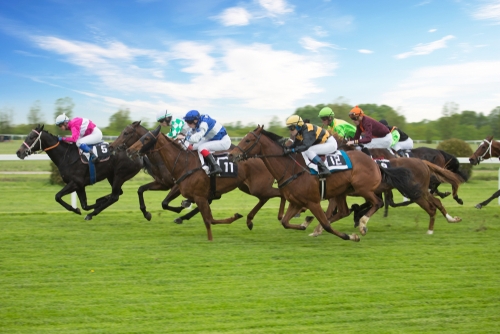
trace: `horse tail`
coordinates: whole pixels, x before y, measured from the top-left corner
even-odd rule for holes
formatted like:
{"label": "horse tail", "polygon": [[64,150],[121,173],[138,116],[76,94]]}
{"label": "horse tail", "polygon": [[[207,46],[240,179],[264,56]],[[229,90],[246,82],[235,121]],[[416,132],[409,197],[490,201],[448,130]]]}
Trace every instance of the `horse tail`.
{"label": "horse tail", "polygon": [[442,150],[438,150],[443,156],[445,160],[445,167],[446,169],[451,171],[456,174],[462,179],[463,179],[463,182],[467,181],[469,177],[467,173],[460,169],[460,164],[457,158],[451,154],[447,152]]}
{"label": "horse tail", "polygon": [[437,178],[438,182],[443,183],[448,183],[452,186],[453,192],[453,196],[456,196],[459,185],[465,181],[464,179],[455,173],[447,169],[442,168],[430,162],[423,160],[423,162],[427,165],[431,172]]}
{"label": "horse tail", "polygon": [[143,158],[143,171],[148,174],[154,177],[153,174],[152,168],[152,164],[148,158],[148,157],[144,155]]}
{"label": "horse tail", "polygon": [[421,197],[422,193],[419,184],[412,182],[413,178],[413,175],[409,169],[402,167],[398,167],[384,168],[379,166],[382,176],[382,182],[386,183],[392,187],[397,189],[402,195],[411,200],[415,200]]}

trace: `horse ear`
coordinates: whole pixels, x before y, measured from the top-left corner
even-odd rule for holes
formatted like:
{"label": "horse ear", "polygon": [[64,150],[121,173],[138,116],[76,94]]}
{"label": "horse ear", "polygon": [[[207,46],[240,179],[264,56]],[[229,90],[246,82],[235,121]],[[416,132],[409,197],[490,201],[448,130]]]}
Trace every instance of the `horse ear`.
{"label": "horse ear", "polygon": [[140,125],[141,121],[134,121],[132,124],[134,127]]}
{"label": "horse ear", "polygon": [[43,126],[42,124],[40,128],[40,123],[38,126],[40,129],[39,130],[39,131],[43,131],[44,127],[44,124]]}
{"label": "horse ear", "polygon": [[153,135],[157,136],[159,133],[161,129],[161,125],[158,125],[156,129],[152,131]]}

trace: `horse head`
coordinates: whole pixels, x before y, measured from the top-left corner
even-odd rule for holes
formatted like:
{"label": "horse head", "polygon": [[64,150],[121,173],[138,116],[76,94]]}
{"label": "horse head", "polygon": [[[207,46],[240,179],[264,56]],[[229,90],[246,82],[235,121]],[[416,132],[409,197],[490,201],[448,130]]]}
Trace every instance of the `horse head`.
{"label": "horse head", "polygon": [[492,155],[493,136],[488,136],[487,138],[483,140],[477,149],[469,159],[471,165],[478,165],[481,161],[485,159],[489,159]]}
{"label": "horse head", "polygon": [[250,155],[257,155],[261,153],[261,147],[257,145],[260,140],[264,126],[258,126],[254,131],[250,132],[246,135],[242,139],[229,153],[228,157],[230,161],[237,162],[242,161],[248,159]]}
{"label": "horse head", "polygon": [[130,158],[136,155],[144,154],[150,150],[153,149],[157,141],[158,137],[161,133],[161,125],[157,125],[159,126],[153,131],[149,131],[127,149],[127,153]]}
{"label": "horse head", "polygon": [[117,151],[121,151],[131,146],[147,131],[144,127],[140,125],[141,121],[136,121],[126,127],[120,134],[117,139],[114,140],[109,146],[114,155]]}
{"label": "horse head", "polygon": [[[35,152],[41,151],[45,149],[47,144],[42,143],[42,135],[44,132],[44,125],[39,125],[28,134],[25,140],[18,150],[17,150],[16,154],[18,158],[23,159]],[[58,138],[49,134],[45,131],[46,134],[52,136],[54,139],[54,143],[58,143]]]}

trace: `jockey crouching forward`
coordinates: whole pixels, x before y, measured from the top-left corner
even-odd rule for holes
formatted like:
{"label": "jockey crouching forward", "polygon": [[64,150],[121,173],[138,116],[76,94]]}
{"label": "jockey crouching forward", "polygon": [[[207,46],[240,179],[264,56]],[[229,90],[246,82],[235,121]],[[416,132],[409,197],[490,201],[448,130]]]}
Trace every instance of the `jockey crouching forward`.
{"label": "jockey crouching forward", "polygon": [[[356,132],[353,140],[348,141],[346,145],[354,145],[363,144],[364,148],[361,150],[370,156],[368,149],[373,148],[384,148],[390,150],[392,143],[392,136],[388,128],[376,120],[370,117],[365,115],[362,109],[357,106],[350,111],[349,116],[354,122],[356,125]],[[363,138],[361,138],[361,134],[363,134]]]}
{"label": "jockey crouching forward", "polygon": [[62,130],[71,131],[72,135],[68,137],[60,137],[59,141],[73,142],[84,152],[89,153],[89,160],[95,163],[98,162],[97,157],[93,153],[91,149],[88,145],[93,145],[102,142],[102,131],[90,120],[85,118],[77,117],[70,120],[64,113],[56,117],[55,124]]}
{"label": "jockey crouching forward", "polygon": [[337,149],[337,143],[333,136],[330,135],[328,131],[310,123],[304,123],[300,116],[296,115],[291,115],[286,121],[286,125],[290,131],[290,135],[295,138],[293,144],[284,148],[284,153],[287,154],[298,152],[302,153],[307,158],[318,166],[318,173],[319,177],[326,177],[331,173],[318,155],[329,154],[335,152]]}
{"label": "jockey crouching forward", "polygon": [[395,126],[389,126],[387,121],[381,118],[380,123],[384,124],[390,131],[393,138],[393,142],[391,147],[401,156],[404,156],[404,150],[409,150],[413,149],[413,140],[404,132],[400,129]]}
{"label": "jockey crouching forward", "polygon": [[201,115],[197,110],[191,110],[185,115],[184,119],[185,121],[191,129],[186,136],[186,141],[190,143],[188,149],[193,150],[197,150],[202,167],[208,175],[216,174],[220,174],[222,170],[215,160],[212,153],[216,151],[229,150],[231,143],[231,141],[224,127],[218,122],[207,115]]}

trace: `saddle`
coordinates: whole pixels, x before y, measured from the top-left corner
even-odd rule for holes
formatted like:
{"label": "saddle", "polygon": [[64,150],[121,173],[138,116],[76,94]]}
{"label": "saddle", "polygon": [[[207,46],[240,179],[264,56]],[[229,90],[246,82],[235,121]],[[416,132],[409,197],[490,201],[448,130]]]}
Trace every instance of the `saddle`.
{"label": "saddle", "polygon": [[[111,155],[111,153],[109,149],[109,143],[105,142],[101,142],[93,145],[88,145],[91,149],[93,153],[97,158],[99,162],[104,162],[108,161]],[[79,150],[80,156],[82,163],[87,164],[89,164],[90,158],[90,154],[85,152],[80,149]]]}

